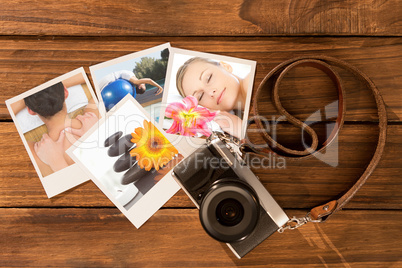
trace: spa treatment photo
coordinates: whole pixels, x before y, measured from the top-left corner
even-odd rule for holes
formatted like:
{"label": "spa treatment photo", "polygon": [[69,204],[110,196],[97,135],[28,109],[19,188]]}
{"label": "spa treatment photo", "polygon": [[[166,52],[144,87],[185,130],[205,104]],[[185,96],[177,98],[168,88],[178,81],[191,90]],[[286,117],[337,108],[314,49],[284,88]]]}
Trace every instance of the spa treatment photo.
{"label": "spa treatment photo", "polygon": [[131,95],[127,95],[104,118],[75,144],[68,153],[82,168],[107,197],[112,201],[133,224],[138,228],[164,204],[170,197],[176,193],[179,187],[171,176],[170,170],[183,159],[183,155],[170,142],[152,121],[148,119],[143,108]]}
{"label": "spa treatment photo", "polygon": [[245,135],[244,127],[249,108],[256,63],[253,61],[174,48],[171,48],[167,75],[169,83],[166,85],[163,102],[167,104],[163,114],[163,128],[168,133],[198,138],[207,137],[214,131],[223,132],[240,139]]}
{"label": "spa treatment photo", "polygon": [[[88,81],[84,70],[81,68],[44,84],[11,99],[7,101],[7,105],[26,148],[36,169],[38,174],[45,186],[51,193],[66,190],[76,183],[82,182],[86,180],[85,175],[78,167],[71,167],[76,163],[64,152],[79,138],[99,120],[100,114],[97,105],[97,100]],[[73,172],[78,173],[78,177],[67,177],[68,172]],[[46,186],[49,180],[49,187]]]}

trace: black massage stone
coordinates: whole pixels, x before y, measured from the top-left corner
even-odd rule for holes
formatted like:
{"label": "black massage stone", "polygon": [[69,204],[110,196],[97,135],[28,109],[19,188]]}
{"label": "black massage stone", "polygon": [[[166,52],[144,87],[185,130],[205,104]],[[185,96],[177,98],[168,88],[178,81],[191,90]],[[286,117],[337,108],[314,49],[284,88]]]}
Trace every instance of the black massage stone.
{"label": "black massage stone", "polygon": [[122,154],[126,153],[129,149],[133,147],[134,143],[131,142],[132,137],[131,134],[128,134],[122,137],[111,146],[108,151],[108,155],[112,157],[121,155]]}
{"label": "black massage stone", "polygon": [[155,172],[148,172],[152,174],[148,174],[141,178],[135,181],[134,184],[138,189],[140,193],[141,193],[144,195],[155,185],[155,181],[154,180],[155,176],[153,173]]}
{"label": "black massage stone", "polygon": [[141,169],[138,164],[134,164],[123,176],[121,182],[122,185],[126,185],[131,183],[148,176],[152,175],[157,171],[153,168],[149,171],[144,170],[146,169]]}
{"label": "black massage stone", "polygon": [[104,146],[107,147],[108,147],[116,142],[123,134],[122,130],[117,132],[108,137],[104,142]]}
{"label": "black massage stone", "polygon": [[120,172],[124,171],[128,169],[134,164],[136,163],[136,158],[131,156],[130,153],[131,152],[127,152],[121,156],[115,163],[113,167],[113,170],[116,172]]}

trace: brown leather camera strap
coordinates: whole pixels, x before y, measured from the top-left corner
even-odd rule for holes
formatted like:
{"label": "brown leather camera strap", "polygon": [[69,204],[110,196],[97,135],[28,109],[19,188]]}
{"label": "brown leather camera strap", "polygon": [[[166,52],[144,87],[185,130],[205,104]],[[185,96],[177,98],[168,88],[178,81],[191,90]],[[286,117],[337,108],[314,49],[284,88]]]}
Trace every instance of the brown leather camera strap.
{"label": "brown leather camera strap", "polygon": [[[252,154],[262,157],[268,157],[269,154],[276,153],[288,157],[302,159],[313,156],[327,147],[335,139],[343,125],[346,110],[345,101],[345,93],[342,81],[338,73],[333,67],[337,67],[348,71],[361,81],[371,90],[377,105],[379,120],[379,133],[378,140],[375,152],[371,160],[363,173],[351,188],[337,200],[333,200],[329,202],[313,208],[308,215],[310,221],[324,221],[331,215],[346,205],[367,180],[376,167],[383,153],[386,140],[387,128],[387,117],[385,105],[381,95],[379,91],[370,78],[355,67],[343,61],[331,57],[323,56],[309,56],[291,59],[280,64],[267,74],[257,89],[253,98],[253,106],[254,120],[264,139],[269,147],[258,149],[254,146],[246,141],[242,141],[241,150],[244,154]],[[307,66],[319,69],[325,73],[332,81],[336,87],[338,94],[338,113],[334,128],[325,142],[320,145],[316,132],[308,125],[288,113],[281,104],[279,96],[279,87],[283,78],[292,68]],[[265,126],[259,114],[258,101],[262,94],[270,94],[273,103],[280,114],[286,117],[287,121],[307,132],[312,137],[312,143],[310,147],[302,151],[290,149],[276,142],[265,130]],[[269,148],[276,148],[274,152]]]}

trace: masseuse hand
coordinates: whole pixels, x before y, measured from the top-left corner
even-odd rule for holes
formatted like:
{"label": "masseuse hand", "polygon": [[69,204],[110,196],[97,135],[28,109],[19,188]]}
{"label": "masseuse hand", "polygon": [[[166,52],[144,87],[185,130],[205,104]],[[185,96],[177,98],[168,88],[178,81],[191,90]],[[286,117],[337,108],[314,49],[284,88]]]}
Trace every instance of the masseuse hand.
{"label": "masseuse hand", "polygon": [[79,115],[75,118],[78,120],[82,123],[82,127],[79,129],[77,129],[69,128],[65,130],[75,135],[80,137],[83,135],[95,124],[98,120],[97,116],[93,113],[91,112],[87,112],[83,115]]}
{"label": "masseuse hand", "polygon": [[53,141],[47,133],[43,134],[42,139],[38,142],[35,143],[34,148],[35,152],[41,161],[48,165],[54,172],[62,169],[68,166],[68,165],[64,157],[64,141],[65,135],[64,131],[62,131],[57,141]]}

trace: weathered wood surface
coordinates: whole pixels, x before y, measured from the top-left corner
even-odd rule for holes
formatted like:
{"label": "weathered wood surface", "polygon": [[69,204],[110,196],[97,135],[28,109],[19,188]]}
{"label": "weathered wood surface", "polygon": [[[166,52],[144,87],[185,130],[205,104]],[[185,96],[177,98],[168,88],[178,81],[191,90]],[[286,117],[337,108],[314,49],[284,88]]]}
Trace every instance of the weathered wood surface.
{"label": "weathered wood surface", "polygon": [[326,1],[314,0],[310,1],[274,0],[261,1],[257,0],[213,1],[214,0],[201,1],[193,0],[184,2],[163,0],[159,1],[115,1],[109,0],[101,2],[97,1],[73,0],[67,2],[53,1],[44,2],[40,1],[2,1],[0,12],[0,35],[66,35],[95,36],[236,36],[293,35],[375,35],[383,36],[390,35],[402,35],[402,23],[400,13],[402,4],[399,0]]}
{"label": "weathered wood surface", "polygon": [[[362,125],[345,125],[339,137],[338,148],[330,147],[334,152],[338,152],[338,158],[330,157],[331,161],[338,160],[338,165],[334,167],[316,158],[299,161],[286,160],[286,167],[278,166],[279,160],[268,159],[253,169],[281,206],[288,208],[310,208],[336,197],[348,188],[362,173],[370,160],[376,144],[378,129],[375,125]],[[2,123],[0,138],[2,142],[0,169],[0,203],[2,207],[101,207],[113,205],[93,183],[89,182],[51,199],[47,199],[45,193],[28,156],[12,123]],[[380,209],[402,209],[401,177],[402,169],[400,157],[402,153],[402,127],[398,125],[390,125],[388,133],[389,137],[384,154],[378,167],[367,182],[349,204],[347,208]],[[164,207],[195,207],[181,190],[177,195],[168,202]],[[296,143],[297,137],[292,131],[282,130],[281,142],[291,145]],[[261,141],[257,136],[253,135],[253,141],[257,143]]]}
{"label": "weathered wood surface", "polygon": [[[243,58],[257,61],[257,68],[255,80],[255,87],[257,87],[266,74],[280,62],[295,57],[305,55],[324,55],[336,57],[356,66],[368,75],[375,83],[383,95],[390,121],[400,121],[402,117],[402,74],[400,70],[402,63],[402,40],[398,38],[287,38],[191,38],[128,38],[109,40],[80,38],[76,39],[61,38],[51,39],[22,38],[21,40],[12,40],[0,37],[0,111],[0,119],[11,119],[4,104],[5,100],[72,70],[83,66],[89,75],[89,66],[137,51],[141,50],[170,41],[171,45],[176,47]],[[308,68],[309,75],[303,78],[303,71],[297,69],[289,75],[288,84],[284,84],[284,90],[280,92],[284,99],[284,105],[289,111],[305,118],[321,106],[321,101],[329,101],[336,97],[334,89],[322,73]],[[345,83],[347,95],[348,111],[346,121],[371,121],[376,119],[376,107],[370,92],[346,72],[340,72]],[[304,110],[306,100],[313,105]],[[312,99],[312,96],[318,96],[323,99]],[[296,88],[294,81],[298,81]]]}
{"label": "weathered wood surface", "polygon": [[[241,260],[236,259],[225,245],[210,238],[203,230],[199,222],[197,212],[193,209],[164,209],[159,211],[142,227],[138,230],[116,209],[80,209],[76,208],[52,209],[2,208],[0,212],[0,234],[2,238],[0,266],[22,266],[39,267],[50,266],[111,267],[233,267],[237,266],[278,267],[400,267],[402,263],[400,252],[400,240],[394,238],[401,230],[402,213],[398,211],[342,211],[324,224],[308,224],[298,230],[274,234]],[[287,211],[292,215],[303,215],[304,211]]]}
{"label": "weathered wood surface", "polygon": [[[275,267],[402,267],[402,246],[400,242],[402,198],[402,122],[402,16],[402,2],[398,0],[328,1],[256,0],[236,1],[82,1],[12,1],[0,3],[0,260],[0,267],[37,267],[52,266],[75,267],[232,267],[236,266]],[[5,100],[81,66],[89,73],[89,66],[167,42],[175,47],[243,58],[258,61],[254,89],[269,71],[282,61],[298,56],[313,55],[333,56],[356,66],[370,77],[382,93],[387,109],[389,128],[385,153],[373,174],[344,210],[333,216],[326,224],[309,224],[298,230],[275,234],[243,259],[238,261],[227,247],[208,237],[199,223],[197,211],[182,190],[138,230],[122,215],[91,181],[48,200],[5,105]],[[346,123],[339,137],[338,148],[332,147],[330,152],[339,154],[329,162],[339,160],[335,168],[320,160],[286,161],[286,169],[274,168],[253,168],[265,186],[289,215],[304,216],[308,208],[334,198],[350,186],[363,171],[373,153],[378,131],[376,109],[371,93],[348,73],[340,70],[346,89],[347,106]],[[280,95],[283,106],[292,114],[304,120],[336,99],[335,89],[324,75],[311,67],[292,71],[282,85]],[[278,123],[278,141],[290,146],[300,146],[300,131],[284,123]],[[260,107],[262,115],[275,119],[276,113],[267,97],[262,97]],[[332,124],[331,117],[327,122],[314,124],[321,140],[325,135],[325,127]],[[249,138],[256,143],[263,141],[257,133],[249,133]]]}

